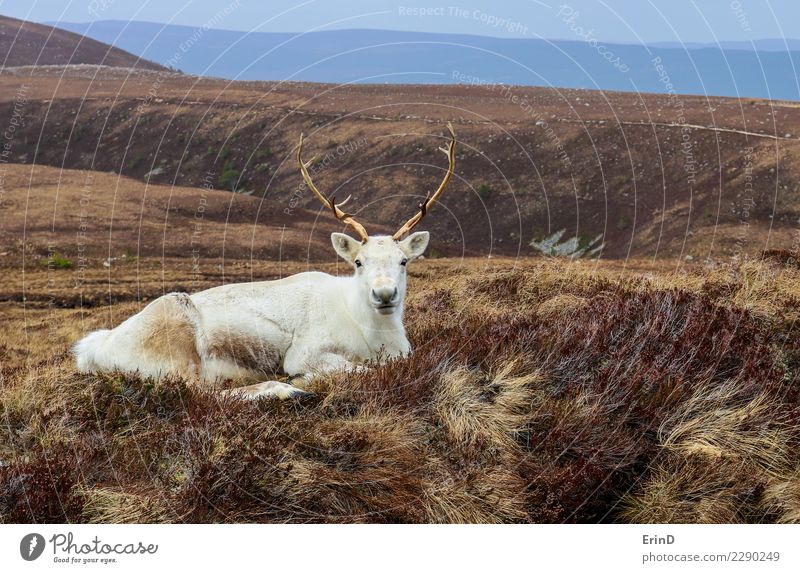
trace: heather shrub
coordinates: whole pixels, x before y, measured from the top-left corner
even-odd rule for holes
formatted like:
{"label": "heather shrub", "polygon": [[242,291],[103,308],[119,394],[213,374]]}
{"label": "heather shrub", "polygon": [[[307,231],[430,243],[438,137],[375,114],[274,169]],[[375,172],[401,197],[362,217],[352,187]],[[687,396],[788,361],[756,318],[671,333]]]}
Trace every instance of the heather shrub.
{"label": "heather shrub", "polygon": [[[750,279],[716,272],[708,276],[715,286],[694,289],[656,288],[640,277],[625,281],[547,262],[537,267],[496,272],[454,272],[418,287],[408,304],[407,328],[415,350],[411,357],[391,360],[359,372],[332,374],[313,383],[314,396],[301,402],[242,401],[174,379],[158,383],[120,375],[86,376],[73,372],[66,352],[27,371],[4,369],[0,398],[4,428],[0,453],[7,462],[0,466],[0,517],[1,521],[182,522],[796,522],[800,517],[800,491],[797,471],[800,431],[798,343],[781,315],[763,315],[764,306],[735,303]],[[771,306],[791,309],[791,295],[770,293]],[[747,300],[763,300],[765,287],[759,283]]]}

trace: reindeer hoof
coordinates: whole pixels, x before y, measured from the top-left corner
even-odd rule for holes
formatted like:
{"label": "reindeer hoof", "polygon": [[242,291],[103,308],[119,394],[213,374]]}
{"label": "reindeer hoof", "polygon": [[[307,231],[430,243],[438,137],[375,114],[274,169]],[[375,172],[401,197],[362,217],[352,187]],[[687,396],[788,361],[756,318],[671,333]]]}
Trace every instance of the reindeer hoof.
{"label": "reindeer hoof", "polygon": [[305,400],[313,397],[314,395],[313,393],[298,389],[298,392],[290,396],[294,399],[301,400]]}

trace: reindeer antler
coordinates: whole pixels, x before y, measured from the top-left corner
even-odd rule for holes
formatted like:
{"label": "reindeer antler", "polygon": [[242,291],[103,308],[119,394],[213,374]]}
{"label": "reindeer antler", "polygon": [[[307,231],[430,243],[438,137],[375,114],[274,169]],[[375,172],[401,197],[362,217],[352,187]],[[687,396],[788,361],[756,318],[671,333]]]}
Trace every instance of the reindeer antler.
{"label": "reindeer antler", "polygon": [[448,170],[444,178],[436,192],[426,197],[425,201],[419,204],[419,211],[400,228],[392,237],[397,240],[410,231],[422,220],[429,210],[436,202],[445,189],[454,171],[455,165],[455,153],[456,137],[451,123],[448,121],[447,128],[451,136],[451,140],[447,148],[438,148],[448,156],[449,162]]}
{"label": "reindeer antler", "polygon": [[[308,163],[304,163],[302,159],[302,152],[304,140],[303,134],[301,132],[297,155],[297,159],[304,181],[309,188],[323,204],[326,208],[330,209],[336,218],[346,224],[352,227],[361,239],[362,243],[368,241],[368,234],[365,228],[354,219],[352,215],[344,212],[337,206],[333,196],[330,201],[323,196],[321,192],[317,189],[308,171],[307,167],[313,162],[313,158]],[[339,205],[343,205],[351,198],[349,197]]]}

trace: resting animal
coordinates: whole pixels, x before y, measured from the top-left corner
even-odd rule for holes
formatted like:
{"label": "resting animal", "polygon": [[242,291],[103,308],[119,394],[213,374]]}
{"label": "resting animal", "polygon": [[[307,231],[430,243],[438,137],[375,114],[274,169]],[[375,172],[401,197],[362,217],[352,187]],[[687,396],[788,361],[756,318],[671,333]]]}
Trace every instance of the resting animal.
{"label": "resting animal", "polygon": [[[352,276],[338,277],[319,272],[304,272],[281,280],[224,285],[193,294],[171,293],[160,297],[113,329],[94,331],[76,343],[73,350],[80,372],[118,371],[158,379],[173,375],[192,381],[212,384],[225,379],[245,380],[252,383],[232,391],[251,397],[264,396],[287,398],[306,394],[303,385],[319,374],[335,370],[359,368],[364,362],[406,355],[412,351],[403,324],[407,264],[421,256],[429,243],[429,232],[409,233],[422,219],[443,192],[455,167],[455,133],[448,123],[451,139],[445,151],[449,159],[448,171],[436,192],[420,205],[420,210],[392,236],[369,236],[364,227],[318,191],[302,158],[303,136],[298,147],[297,160],[306,185],[336,217],[356,231],[360,241],[340,232],[330,235],[336,253],[355,268]],[[268,378],[281,373],[291,376],[293,384]]]}

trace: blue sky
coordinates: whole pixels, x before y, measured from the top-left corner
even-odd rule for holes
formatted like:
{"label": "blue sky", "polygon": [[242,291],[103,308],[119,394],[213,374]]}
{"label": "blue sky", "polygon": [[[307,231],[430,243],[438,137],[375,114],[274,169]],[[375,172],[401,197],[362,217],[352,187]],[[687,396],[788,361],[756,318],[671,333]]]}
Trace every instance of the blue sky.
{"label": "blue sky", "polygon": [[632,43],[668,41],[714,43],[718,41],[747,41],[768,38],[800,38],[800,0],[516,0],[491,2],[487,0],[402,1],[366,0],[215,0],[145,0],[138,2],[126,0],[0,0],[0,14],[36,21],[56,21],[85,22],[110,19],[151,21],[200,26],[211,21],[220,29],[296,32],[314,29],[369,28],[486,35],[504,37],[543,37],[553,39],[574,39],[575,30],[592,30],[593,36],[601,40]]}

